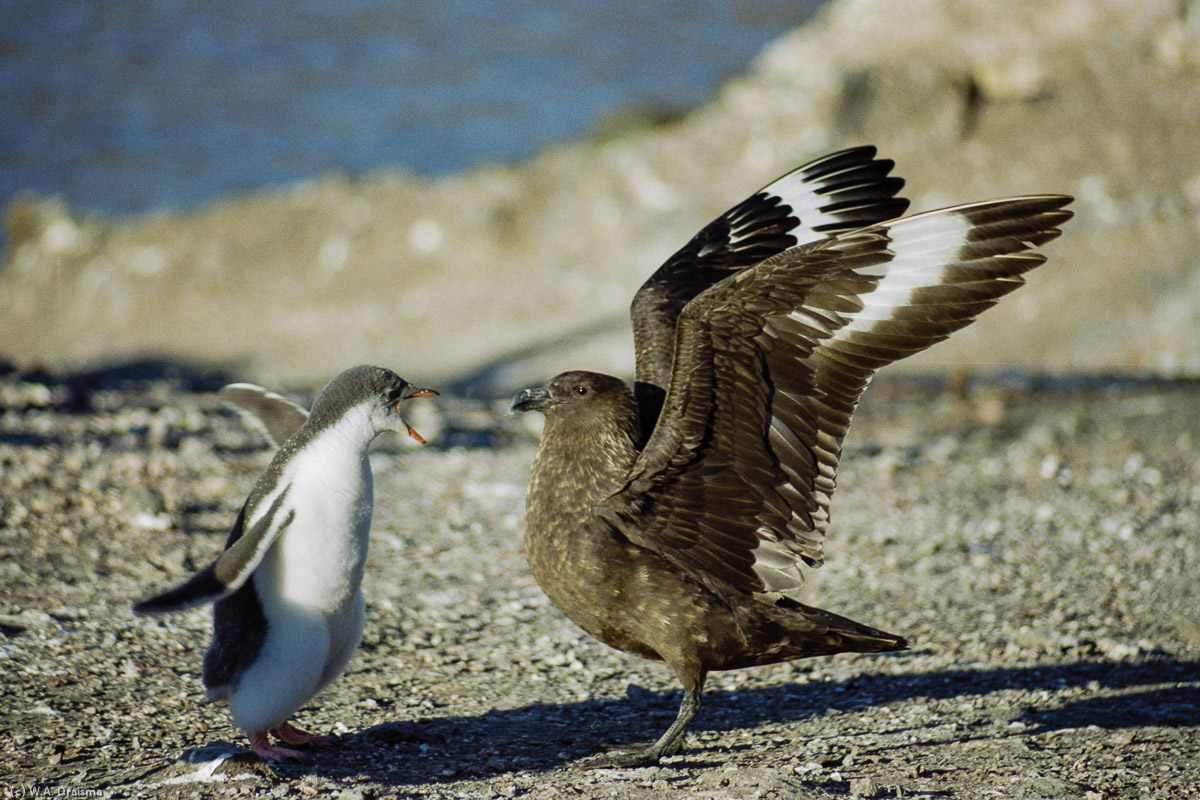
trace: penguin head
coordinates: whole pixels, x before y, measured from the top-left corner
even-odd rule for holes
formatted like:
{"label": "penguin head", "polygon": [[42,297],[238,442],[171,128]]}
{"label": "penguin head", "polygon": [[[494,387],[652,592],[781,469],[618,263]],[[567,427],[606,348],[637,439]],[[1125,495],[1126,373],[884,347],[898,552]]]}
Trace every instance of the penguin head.
{"label": "penguin head", "polygon": [[406,433],[420,443],[425,444],[424,438],[404,420],[401,411],[402,404],[409,398],[438,395],[435,391],[413,385],[391,370],[375,366],[363,365],[346,370],[335,377],[318,395],[313,404],[310,420],[310,424],[321,426],[329,424],[358,407],[365,405],[374,432],[392,431]]}
{"label": "penguin head", "polygon": [[410,425],[402,417],[401,406],[404,401],[414,397],[437,396],[436,391],[412,385],[397,374],[379,367],[381,385],[376,394],[377,402],[372,411],[372,421],[376,430],[380,432],[388,430],[407,434],[422,445],[427,441]]}

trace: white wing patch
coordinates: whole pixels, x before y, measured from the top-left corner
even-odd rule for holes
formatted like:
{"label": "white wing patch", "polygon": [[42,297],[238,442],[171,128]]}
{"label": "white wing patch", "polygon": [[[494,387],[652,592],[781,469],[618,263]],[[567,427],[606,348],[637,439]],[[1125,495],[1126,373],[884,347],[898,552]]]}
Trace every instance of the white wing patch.
{"label": "white wing patch", "polygon": [[967,218],[956,213],[937,212],[909,217],[886,226],[891,243],[890,249],[894,256],[891,260],[859,271],[864,276],[882,276],[874,289],[859,296],[864,309],[849,316],[846,323],[833,334],[832,342],[848,339],[855,332],[873,330],[878,322],[892,319],[896,310],[910,305],[916,291],[944,283],[947,266],[954,261],[953,255],[968,242],[968,234],[973,227]]}
{"label": "white wing patch", "polygon": [[[847,162],[843,168],[829,173],[826,158],[801,167],[763,188],[762,193],[775,196],[792,209],[792,216],[799,220],[799,225],[788,232],[797,240],[793,248],[825,239],[828,235],[827,226],[844,223],[848,210],[844,193],[859,193],[864,186],[878,183],[882,175],[859,175],[857,179],[848,179],[847,175],[862,171],[867,162],[856,160]],[[876,192],[865,198],[859,198],[867,206],[878,205],[880,198]],[[740,237],[731,234],[731,242],[737,242]],[[835,157],[842,154],[831,154]]]}
{"label": "white wing patch", "polygon": [[788,233],[797,239],[796,247],[825,238],[826,234],[819,233],[813,228],[838,221],[839,217],[823,213],[820,209],[830,203],[830,197],[817,192],[829,183],[829,176],[822,176],[816,184],[801,171],[796,171],[783,177],[763,190],[768,193],[777,196],[793,209],[792,215],[800,220],[800,224]]}

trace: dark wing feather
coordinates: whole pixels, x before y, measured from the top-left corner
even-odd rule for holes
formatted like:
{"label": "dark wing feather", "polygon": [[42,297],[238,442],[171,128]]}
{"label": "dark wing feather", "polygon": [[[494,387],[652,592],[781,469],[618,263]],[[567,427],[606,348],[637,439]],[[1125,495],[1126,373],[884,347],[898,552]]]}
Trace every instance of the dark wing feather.
{"label": "dark wing feather", "polygon": [[632,541],[661,553],[700,581],[746,592],[783,592],[801,585],[800,564],[819,565],[837,465],[852,412],[875,370],[947,337],[1023,282],[1021,275],[1045,260],[1030,249],[1055,238],[1070,213],[1062,210],[1070,197],[1038,196],[971,204],[884,223],[779,254],[749,270],[736,273],[696,298],[681,314],[676,341],[676,364],[659,423],[632,469],[626,487],[607,501],[601,512]]}
{"label": "dark wing feather", "polygon": [[[652,422],[670,376],[676,321],[683,308],[691,299],[735,271],[748,267],[791,248],[817,241],[829,235],[878,223],[901,215],[909,202],[895,196],[903,186],[903,179],[887,176],[894,165],[891,160],[875,160],[876,148],[867,146],[838,151],[809,163],[781,177],[710,223],[651,275],[635,295],[631,309],[635,341],[637,383],[659,389],[651,394]],[[645,399],[639,389],[639,403]]]}

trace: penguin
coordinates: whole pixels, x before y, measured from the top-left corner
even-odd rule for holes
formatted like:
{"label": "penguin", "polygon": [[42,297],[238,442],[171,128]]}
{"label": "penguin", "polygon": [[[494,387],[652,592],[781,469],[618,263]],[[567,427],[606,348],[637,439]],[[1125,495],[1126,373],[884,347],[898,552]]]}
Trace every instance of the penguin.
{"label": "penguin", "polygon": [[287,435],[266,470],[256,481],[229,534],[223,553],[210,565],[182,585],[134,605],[137,615],[171,613],[213,601],[213,639],[204,659],[202,676],[209,701],[227,701],[235,724],[248,736],[253,752],[268,760],[295,759],[303,753],[271,742],[269,732],[290,746],[330,744],[330,737],[308,733],[292,724],[288,718],[342,673],[361,639],[365,604],[361,589],[373,504],[373,479],[368,458],[369,443],[382,431],[405,432],[421,443],[425,440],[401,418],[400,404],[411,398],[438,394],[412,385],[390,370],[360,365],[338,375],[317,395],[310,413],[259,387],[238,383],[225,396],[243,408],[256,405],[246,398],[259,397],[256,414],[273,435]]}

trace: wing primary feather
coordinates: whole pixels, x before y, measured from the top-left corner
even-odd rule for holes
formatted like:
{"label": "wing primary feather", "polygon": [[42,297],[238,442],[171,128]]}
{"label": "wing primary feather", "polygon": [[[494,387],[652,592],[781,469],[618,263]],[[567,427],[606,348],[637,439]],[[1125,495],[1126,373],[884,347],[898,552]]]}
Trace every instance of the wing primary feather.
{"label": "wing primary feather", "polygon": [[800,566],[819,564],[844,438],[861,395],[876,370],[948,337],[1023,283],[1022,275],[1046,260],[1032,248],[1053,240],[1070,214],[1065,196],[1041,195],[976,203],[884,221],[780,252],[749,268],[734,272],[697,294],[679,313],[674,340],[672,372],[662,403],[661,421],[654,427],[630,473],[629,483],[610,502],[625,509],[620,529],[629,540],[662,553],[699,580],[719,578],[738,592],[787,591],[801,584]]}

